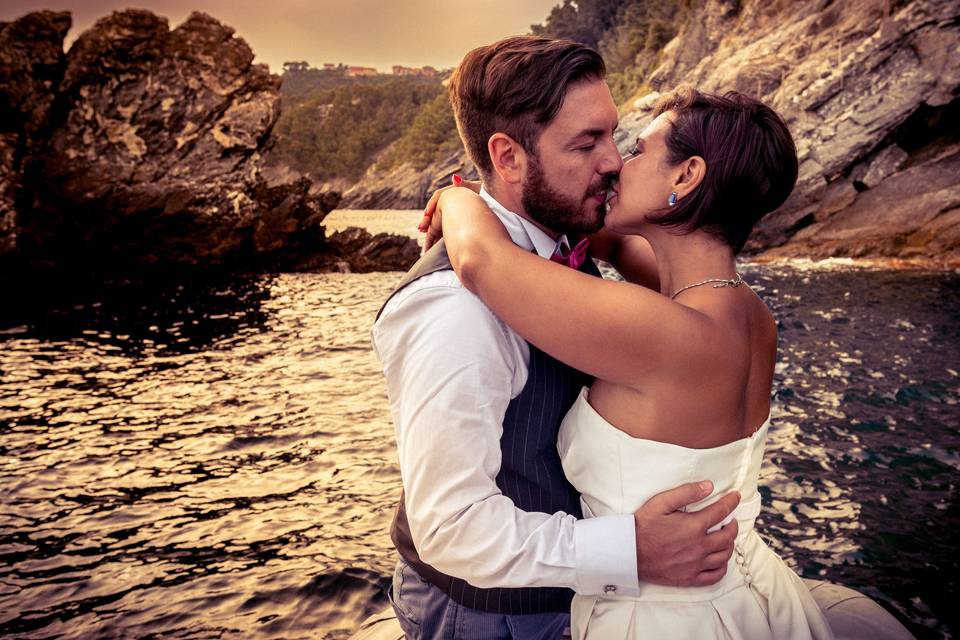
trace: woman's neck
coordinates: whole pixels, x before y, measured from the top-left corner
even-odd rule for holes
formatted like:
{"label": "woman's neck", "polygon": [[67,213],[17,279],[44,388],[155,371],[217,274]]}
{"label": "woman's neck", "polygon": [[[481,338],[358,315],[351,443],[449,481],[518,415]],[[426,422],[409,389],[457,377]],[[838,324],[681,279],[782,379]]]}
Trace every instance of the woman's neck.
{"label": "woman's neck", "polygon": [[657,228],[643,234],[650,243],[657,259],[661,293],[669,297],[685,286],[711,278],[733,279],[736,275],[734,255],[730,247],[704,230],[698,230],[682,236],[667,228]]}

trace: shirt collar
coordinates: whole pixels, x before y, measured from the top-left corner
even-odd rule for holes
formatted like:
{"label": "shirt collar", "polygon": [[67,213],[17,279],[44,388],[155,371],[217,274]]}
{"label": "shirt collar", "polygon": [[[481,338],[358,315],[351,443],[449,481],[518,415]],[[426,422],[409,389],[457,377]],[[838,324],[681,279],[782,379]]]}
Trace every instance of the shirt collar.
{"label": "shirt collar", "polygon": [[557,240],[552,239],[548,234],[528,220],[516,213],[507,209],[485,190],[482,186],[479,194],[491,210],[501,221],[515,244],[529,251],[535,251],[539,256],[549,259],[560,246],[568,251],[570,246],[566,235],[561,234]]}

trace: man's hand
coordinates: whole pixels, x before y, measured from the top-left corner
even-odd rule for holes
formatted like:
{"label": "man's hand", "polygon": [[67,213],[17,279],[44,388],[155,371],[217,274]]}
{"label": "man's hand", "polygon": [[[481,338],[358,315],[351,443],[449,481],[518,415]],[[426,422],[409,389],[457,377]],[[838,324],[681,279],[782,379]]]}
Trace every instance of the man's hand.
{"label": "man's hand", "polygon": [[732,554],[738,529],[735,519],[721,529],[707,534],[708,529],[724,520],[739,504],[740,494],[733,491],[702,510],[688,513],[680,510],[686,506],[706,498],[712,490],[712,484],[707,482],[683,485],[654,496],[635,513],[635,522],[638,576],[641,581],[672,586],[706,586],[718,582],[726,572],[728,561]]}

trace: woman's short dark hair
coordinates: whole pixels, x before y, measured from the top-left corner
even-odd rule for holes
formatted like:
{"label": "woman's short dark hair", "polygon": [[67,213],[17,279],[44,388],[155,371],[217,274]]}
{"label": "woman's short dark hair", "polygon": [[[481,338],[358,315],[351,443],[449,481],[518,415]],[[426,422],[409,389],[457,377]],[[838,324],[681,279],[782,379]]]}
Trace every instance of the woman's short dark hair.
{"label": "woman's short dark hair", "polygon": [[787,127],[778,114],[758,100],[736,92],[730,92],[720,96],[703,93],[690,88],[680,88],[657,103],[656,116],[671,110],[676,115],[666,136],[667,160],[673,166],[693,156],[700,156],[705,160],[706,172],[702,182],[676,205],[649,219],[652,223],[677,227],[687,232],[702,228],[718,236],[737,253],[742,249],[753,227],[763,216],[779,207],[791,193],[798,175],[798,162],[795,144]]}
{"label": "woman's short dark hair", "polygon": [[467,152],[483,177],[489,177],[494,171],[487,147],[488,140],[496,132],[506,133],[531,154],[536,154],[536,144],[542,129],[559,113],[569,86],[584,80],[601,79],[605,76],[605,66],[601,56],[594,50],[577,42],[533,36],[515,36],[469,51],[449,79],[448,91],[460,134]]}

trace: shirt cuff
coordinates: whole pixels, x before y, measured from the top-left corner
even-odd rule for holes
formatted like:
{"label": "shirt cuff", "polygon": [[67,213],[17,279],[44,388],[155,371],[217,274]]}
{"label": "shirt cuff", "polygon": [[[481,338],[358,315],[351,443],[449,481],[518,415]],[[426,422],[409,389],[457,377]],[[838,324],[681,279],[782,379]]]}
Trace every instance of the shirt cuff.
{"label": "shirt cuff", "polygon": [[577,520],[574,525],[574,536],[577,574],[575,590],[579,595],[606,595],[639,596],[639,584],[637,572],[636,541],[634,514],[624,514],[589,518]]}

